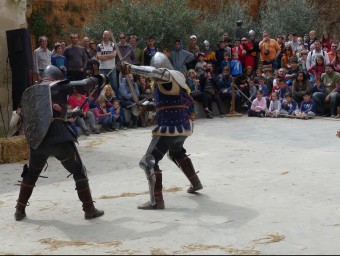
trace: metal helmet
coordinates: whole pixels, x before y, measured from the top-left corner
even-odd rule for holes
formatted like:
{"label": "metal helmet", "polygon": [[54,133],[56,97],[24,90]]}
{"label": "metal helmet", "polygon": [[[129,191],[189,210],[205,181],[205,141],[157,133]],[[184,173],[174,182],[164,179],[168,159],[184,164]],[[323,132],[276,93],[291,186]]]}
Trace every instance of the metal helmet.
{"label": "metal helmet", "polygon": [[236,20],[236,25],[240,27],[241,25],[242,27],[243,21],[242,20],[238,20],[237,22]]}
{"label": "metal helmet", "polygon": [[248,34],[250,35],[248,36],[255,36],[255,31],[254,30],[250,30]]}
{"label": "metal helmet", "polygon": [[169,59],[166,55],[160,52],[156,52],[156,53],[152,58],[150,64],[150,66],[152,66],[156,68],[165,68],[170,70],[174,70],[174,68]]}
{"label": "metal helmet", "polygon": [[210,44],[208,40],[206,40],[203,42],[204,46],[210,46]]}
{"label": "metal helmet", "polygon": [[51,65],[48,65],[43,72],[42,77],[42,79],[49,80],[60,80],[64,79],[64,77],[60,69],[55,66]]}

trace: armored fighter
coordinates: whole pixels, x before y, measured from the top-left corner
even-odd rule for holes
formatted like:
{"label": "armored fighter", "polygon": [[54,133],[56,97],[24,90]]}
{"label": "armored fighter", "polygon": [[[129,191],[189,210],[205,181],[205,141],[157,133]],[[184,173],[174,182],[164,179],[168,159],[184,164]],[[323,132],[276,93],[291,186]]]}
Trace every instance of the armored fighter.
{"label": "armored fighter", "polygon": [[[67,122],[67,95],[71,93],[74,87],[82,87],[85,89],[99,89],[105,83],[106,77],[102,75],[92,77],[79,81],[73,81],[63,80],[63,75],[57,67],[49,65],[44,71],[42,81],[26,89],[21,100],[24,131],[27,141],[30,147],[29,164],[24,166],[21,176],[23,178],[20,185],[20,191],[16,206],[15,218],[18,222],[26,217],[25,209],[31,196],[34,187],[39,177],[47,162],[48,156],[53,156],[58,159],[67,171],[72,175],[75,182],[79,199],[82,203],[85,214],[85,219],[92,219],[103,215],[104,211],[96,209],[93,203],[86,170],[79,155],[75,144],[77,138],[72,129]],[[72,116],[81,113],[80,109],[72,110]]]}
{"label": "armored fighter", "polygon": [[163,53],[157,52],[151,60],[151,66],[137,66],[124,63],[124,67],[125,73],[131,73],[143,76],[148,77],[154,81],[154,98],[157,112],[156,117],[158,122],[156,127],[152,132],[152,139],[146,153],[141,160],[139,165],[144,171],[148,180],[150,196],[150,201],[137,207],[140,209],[163,209],[165,208],[162,192],[162,172],[158,164],[166,153],[168,153],[168,157],[180,168],[189,180],[191,184],[187,192],[192,193],[202,189],[203,187],[196,173],[191,160],[186,153],[183,145],[187,137],[191,135],[193,131],[193,124],[188,113],[188,105],[192,103],[192,99],[188,94],[186,90],[185,77],[181,72],[174,70],[168,58]]}

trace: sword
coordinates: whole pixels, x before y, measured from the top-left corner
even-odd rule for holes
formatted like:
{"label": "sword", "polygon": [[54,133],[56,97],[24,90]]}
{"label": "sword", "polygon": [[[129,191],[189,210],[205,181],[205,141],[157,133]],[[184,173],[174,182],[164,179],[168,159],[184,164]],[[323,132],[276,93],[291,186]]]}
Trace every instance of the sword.
{"label": "sword", "polygon": [[[134,86],[132,82],[128,76],[125,76],[125,78],[128,83],[130,90],[132,94],[133,99],[138,106],[139,102],[138,97],[134,88]],[[111,30],[109,30],[113,43],[117,46],[116,48],[118,56],[121,62],[124,63],[124,61],[122,57],[121,53],[119,49],[114,36]]]}

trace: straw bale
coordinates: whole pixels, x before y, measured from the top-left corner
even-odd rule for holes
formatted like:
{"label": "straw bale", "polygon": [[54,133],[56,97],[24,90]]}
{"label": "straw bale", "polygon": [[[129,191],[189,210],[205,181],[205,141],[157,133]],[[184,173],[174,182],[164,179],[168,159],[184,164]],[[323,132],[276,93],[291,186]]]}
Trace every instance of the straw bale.
{"label": "straw bale", "polygon": [[15,137],[4,138],[0,138],[0,164],[3,163],[10,163],[19,162],[25,160],[27,160],[29,156],[29,147],[26,140],[24,136],[13,136]]}

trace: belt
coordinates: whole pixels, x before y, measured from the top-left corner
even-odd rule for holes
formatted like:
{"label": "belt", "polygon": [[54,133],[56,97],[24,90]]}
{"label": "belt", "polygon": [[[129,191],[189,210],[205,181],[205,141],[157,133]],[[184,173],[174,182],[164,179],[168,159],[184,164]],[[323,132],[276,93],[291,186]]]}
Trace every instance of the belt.
{"label": "belt", "polygon": [[182,109],[186,109],[190,108],[187,106],[179,105],[175,105],[173,106],[166,106],[158,108],[155,110],[158,112],[165,109],[170,109],[175,108]]}

